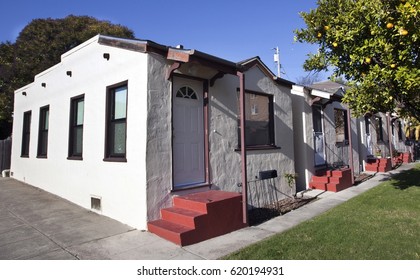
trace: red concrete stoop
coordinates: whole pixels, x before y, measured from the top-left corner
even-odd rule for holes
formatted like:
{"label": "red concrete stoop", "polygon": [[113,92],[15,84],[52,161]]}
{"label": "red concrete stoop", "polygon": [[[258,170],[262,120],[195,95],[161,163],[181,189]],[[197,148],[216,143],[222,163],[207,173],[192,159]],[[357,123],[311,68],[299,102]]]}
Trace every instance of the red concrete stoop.
{"label": "red concrete stoop", "polygon": [[391,158],[380,158],[376,159],[374,158],[372,159],[368,159],[366,164],[365,169],[366,171],[381,172],[387,172],[391,170],[392,168]]}
{"label": "red concrete stoop", "polygon": [[309,184],[309,187],[313,189],[317,189],[335,192],[338,192],[352,186],[351,169],[349,168],[343,168],[339,170],[329,170],[325,171],[321,174],[313,175]]}
{"label": "red concrete stoop", "polygon": [[242,221],[242,195],[238,193],[211,190],[209,191],[186,195],[173,197],[173,207],[161,209],[161,219],[148,222],[148,230],[153,233],[161,237],[179,245],[184,246],[196,243],[218,236],[237,230],[246,226]]}

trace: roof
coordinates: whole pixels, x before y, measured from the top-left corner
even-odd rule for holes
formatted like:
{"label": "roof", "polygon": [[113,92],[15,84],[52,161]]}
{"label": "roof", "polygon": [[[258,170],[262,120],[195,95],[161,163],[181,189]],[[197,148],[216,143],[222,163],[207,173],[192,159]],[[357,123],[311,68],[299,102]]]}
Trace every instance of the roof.
{"label": "roof", "polygon": [[257,56],[241,61],[237,63],[239,67],[243,70],[247,70],[255,66],[257,66],[268,76],[269,76],[279,84],[289,86],[287,87],[291,87],[296,83],[294,83],[290,81],[279,77],[274,74],[266,65],[260,58],[259,56]]}
{"label": "roof", "polygon": [[307,86],[308,88],[322,91],[327,92],[331,94],[341,94],[345,92],[348,87],[345,85],[329,80],[328,81],[324,81],[315,83],[311,85]]}
{"label": "roof", "polygon": [[[65,53],[61,57],[61,61],[70,56],[79,50],[93,43],[138,52],[145,53],[152,52],[161,55],[166,58],[175,62],[181,63],[192,62],[197,62],[201,64],[212,68],[222,73],[226,73],[236,75],[236,73],[245,71],[257,65],[268,77],[270,77],[279,84],[291,87],[294,83],[276,76],[261,60],[258,56],[247,59],[236,63],[222,58],[218,57],[193,49],[184,49],[182,46],[178,47],[174,47],[160,44],[150,40],[120,38],[98,34],[94,37],[88,40]],[[34,76],[37,77],[49,72],[55,68],[59,63]]]}

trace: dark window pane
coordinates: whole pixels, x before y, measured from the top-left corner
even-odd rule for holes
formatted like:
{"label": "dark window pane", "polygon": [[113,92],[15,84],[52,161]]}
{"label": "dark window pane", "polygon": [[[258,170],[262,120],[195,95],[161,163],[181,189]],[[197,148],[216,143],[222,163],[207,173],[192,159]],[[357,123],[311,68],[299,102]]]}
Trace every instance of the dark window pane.
{"label": "dark window pane", "polygon": [[38,147],[38,156],[44,157],[47,156],[48,139],[49,119],[49,106],[45,106],[40,109],[40,119],[39,126]]}
{"label": "dark window pane", "polygon": [[[247,146],[261,146],[274,145],[274,137],[273,110],[272,97],[267,95],[253,94],[246,93],[245,95],[246,103],[245,101],[246,109],[246,130],[245,128]],[[240,137],[240,128],[238,125],[238,134]],[[240,114],[238,114],[238,124],[240,119]],[[238,104],[238,113],[239,111],[239,101]]]}
{"label": "dark window pane", "polygon": [[22,138],[21,156],[29,156],[29,151],[30,137],[30,133],[31,115],[31,111],[29,111],[24,113],[23,127]]}

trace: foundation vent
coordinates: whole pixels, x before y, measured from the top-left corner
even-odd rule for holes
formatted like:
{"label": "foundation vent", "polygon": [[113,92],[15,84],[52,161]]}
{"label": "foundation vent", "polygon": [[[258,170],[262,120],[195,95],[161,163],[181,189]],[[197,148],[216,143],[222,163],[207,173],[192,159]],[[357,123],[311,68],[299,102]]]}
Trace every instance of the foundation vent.
{"label": "foundation vent", "polygon": [[97,211],[101,211],[101,198],[99,197],[93,197],[92,195],[91,200],[91,209]]}

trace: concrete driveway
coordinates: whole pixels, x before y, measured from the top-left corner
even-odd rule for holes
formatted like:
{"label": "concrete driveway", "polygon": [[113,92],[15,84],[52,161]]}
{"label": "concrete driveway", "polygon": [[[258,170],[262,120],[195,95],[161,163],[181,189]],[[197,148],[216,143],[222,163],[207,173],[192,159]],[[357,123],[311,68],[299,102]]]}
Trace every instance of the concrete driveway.
{"label": "concrete driveway", "polygon": [[46,260],[57,259],[61,260],[80,259],[169,259],[174,258],[201,259],[192,254],[175,245],[149,233],[136,230],[128,226],[80,207],[68,201],[39,189],[9,178],[0,178],[0,259],[41,259]]}

